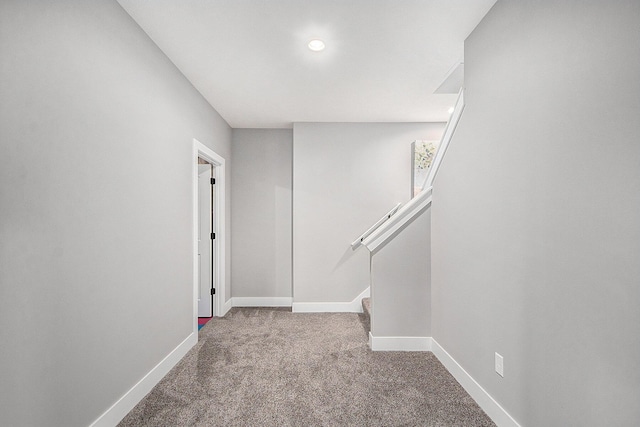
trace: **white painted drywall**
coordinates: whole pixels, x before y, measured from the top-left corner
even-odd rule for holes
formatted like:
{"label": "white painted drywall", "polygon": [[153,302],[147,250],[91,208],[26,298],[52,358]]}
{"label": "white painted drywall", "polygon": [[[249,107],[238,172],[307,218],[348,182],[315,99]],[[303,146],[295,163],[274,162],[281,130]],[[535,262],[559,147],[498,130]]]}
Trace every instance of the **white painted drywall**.
{"label": "white painted drywall", "polygon": [[[523,426],[621,426],[640,425],[640,178],[640,3],[636,1],[498,2],[465,43],[466,108],[434,185],[432,212],[432,250],[433,336],[452,357]],[[494,372],[494,352],[504,356],[504,379]]]}
{"label": "white painted drywall", "polygon": [[353,252],[350,243],[399,202],[409,201],[411,189],[411,142],[422,139],[438,140],[444,128],[442,123],[295,123],[294,128],[293,175],[293,302],[350,302],[369,286],[369,253],[361,248]]}
{"label": "white painted drywall", "polygon": [[371,254],[371,301],[372,305],[371,332],[374,337],[431,337],[430,245],[430,221],[431,217],[430,208],[425,208],[425,210],[375,253]]}
{"label": "white painted drywall", "polygon": [[293,131],[289,129],[233,129],[232,134],[232,156],[234,160],[234,166],[232,174],[232,292],[234,297],[291,297],[292,291],[291,285],[292,185],[292,155]]}
{"label": "white painted drywall", "polygon": [[4,1],[0,3],[0,145],[0,397],[0,424],[8,426],[87,426],[96,419],[193,331],[192,227],[192,138],[196,138],[230,161],[231,129],[116,2],[38,1]]}

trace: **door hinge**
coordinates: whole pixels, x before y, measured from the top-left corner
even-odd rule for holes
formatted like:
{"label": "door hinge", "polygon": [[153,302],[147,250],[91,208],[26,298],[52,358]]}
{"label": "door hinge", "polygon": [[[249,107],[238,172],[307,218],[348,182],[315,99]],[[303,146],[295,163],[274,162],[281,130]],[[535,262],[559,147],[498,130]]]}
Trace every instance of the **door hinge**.
{"label": "door hinge", "polygon": [[211,233],[211,239],[214,240],[215,238],[215,233]]}
{"label": "door hinge", "polygon": [[215,288],[211,288],[211,295],[215,295]]}
{"label": "door hinge", "polygon": [[210,179],[211,185],[215,185],[215,178],[212,178]]}

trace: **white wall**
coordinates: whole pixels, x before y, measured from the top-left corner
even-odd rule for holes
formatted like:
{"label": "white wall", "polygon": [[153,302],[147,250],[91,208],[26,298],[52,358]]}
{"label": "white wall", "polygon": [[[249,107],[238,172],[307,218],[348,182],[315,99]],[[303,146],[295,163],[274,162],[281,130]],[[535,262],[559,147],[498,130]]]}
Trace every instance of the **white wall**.
{"label": "white wall", "polygon": [[[523,426],[640,426],[640,162],[640,3],[636,1],[590,1],[498,2],[465,43],[466,108],[435,183],[432,216],[432,241],[433,337]],[[504,379],[493,372],[494,351],[504,355]]]}
{"label": "white wall", "polygon": [[372,305],[371,332],[374,337],[431,337],[431,329],[430,246],[431,248],[430,230],[431,212],[429,207],[404,228],[401,232],[371,255],[371,301]]}
{"label": "white wall", "polygon": [[232,291],[234,297],[291,297],[292,289],[291,277],[292,271],[291,244],[292,222],[292,145],[293,131],[289,129],[234,129],[232,133],[232,154],[234,161],[231,192],[232,196]]}
{"label": "white wall", "polygon": [[88,426],[192,332],[192,138],[196,138],[230,161],[231,130],[115,1],[4,1],[0,3],[0,145],[0,393],[0,424],[8,426]]}
{"label": "white wall", "polygon": [[369,253],[363,249],[352,251],[350,243],[399,202],[409,201],[411,189],[411,143],[418,139],[439,140],[445,124],[435,123],[294,123],[293,182],[293,266],[294,302],[350,302],[369,286]]}

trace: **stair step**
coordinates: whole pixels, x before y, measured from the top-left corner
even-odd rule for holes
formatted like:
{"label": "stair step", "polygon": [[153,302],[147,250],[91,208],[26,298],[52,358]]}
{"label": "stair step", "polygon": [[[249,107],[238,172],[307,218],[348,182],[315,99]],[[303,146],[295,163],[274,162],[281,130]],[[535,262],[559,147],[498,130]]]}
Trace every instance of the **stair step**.
{"label": "stair step", "polygon": [[362,303],[363,309],[365,314],[370,317],[371,313],[371,299],[369,298],[364,298],[362,299]]}

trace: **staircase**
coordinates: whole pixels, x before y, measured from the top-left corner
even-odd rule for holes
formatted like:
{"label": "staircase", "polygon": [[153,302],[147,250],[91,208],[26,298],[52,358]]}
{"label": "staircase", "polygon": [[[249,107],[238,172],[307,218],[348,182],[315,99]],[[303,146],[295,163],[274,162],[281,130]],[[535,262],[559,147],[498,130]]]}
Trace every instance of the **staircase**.
{"label": "staircase", "polygon": [[[369,337],[369,343],[372,351],[424,351],[430,346],[431,324],[431,292],[428,280],[430,267],[431,211],[433,184],[437,172],[464,110],[464,91],[461,87],[456,103],[447,123],[438,148],[429,167],[428,173],[422,187],[422,191],[403,206],[397,205],[381,218],[354,241],[350,245],[355,252],[361,245],[370,252],[370,292],[376,289],[376,316],[375,329],[372,321],[371,302],[370,298],[362,298],[363,313],[360,318]],[[402,259],[413,268],[399,268],[397,260]],[[388,255],[377,255],[382,250]],[[388,243],[395,239],[394,244]],[[406,228],[410,232],[403,232]]]}
{"label": "staircase", "polygon": [[363,314],[363,318],[364,316],[363,322],[365,326],[366,333],[368,334],[371,328],[371,299],[368,297],[362,299]]}

